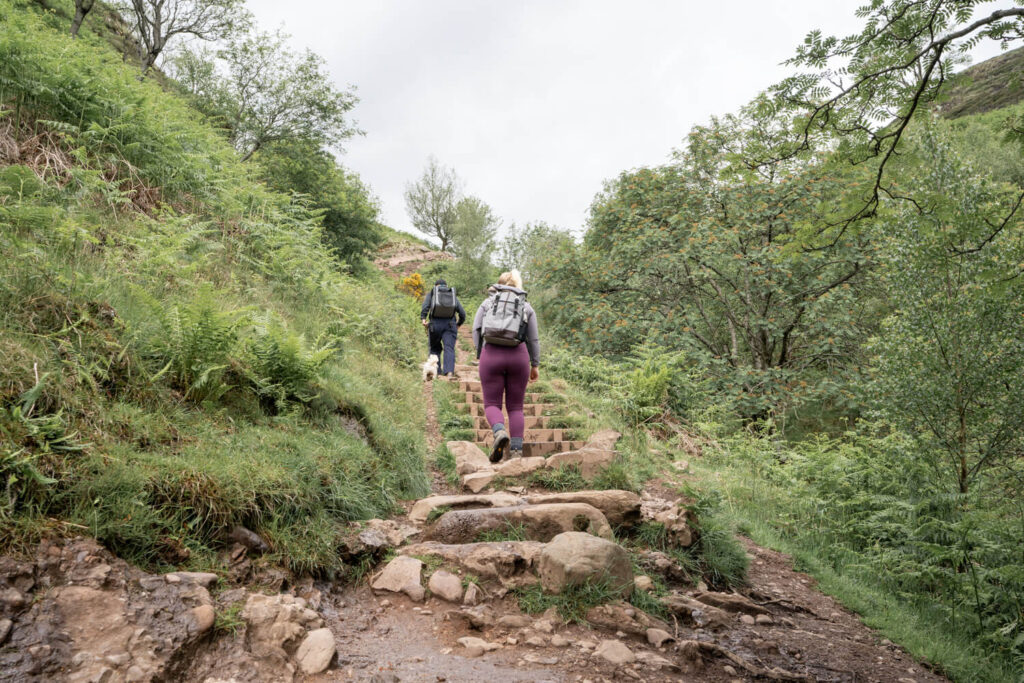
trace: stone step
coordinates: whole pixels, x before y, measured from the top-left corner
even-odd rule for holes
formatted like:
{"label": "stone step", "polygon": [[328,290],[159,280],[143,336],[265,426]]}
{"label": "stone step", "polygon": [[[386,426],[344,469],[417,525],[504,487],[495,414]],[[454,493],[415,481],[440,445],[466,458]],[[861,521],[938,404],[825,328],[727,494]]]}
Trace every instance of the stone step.
{"label": "stone step", "polygon": [[[549,429],[548,424],[551,418],[546,416],[529,416],[525,418],[525,427],[527,430],[534,429]],[[474,428],[478,430],[490,430],[490,426],[485,416],[473,417],[474,423]],[[507,414],[505,414],[506,422],[507,425]]]}
{"label": "stone step", "polygon": [[[584,447],[585,442],[581,441],[551,441],[549,442],[524,442],[524,457],[535,457],[571,451],[576,451]],[[481,442],[476,442],[477,447],[489,453],[490,449],[488,444]]]}
{"label": "stone step", "polygon": [[473,380],[463,377],[459,383],[460,391],[467,392],[482,392],[481,382],[478,380]]}
{"label": "stone step", "polygon": [[413,524],[421,524],[427,521],[435,510],[442,513],[455,509],[474,509],[560,503],[586,503],[600,510],[613,528],[634,526],[641,520],[641,498],[633,492],[618,490],[584,490],[578,491],[555,493],[537,493],[520,496],[504,491],[487,494],[465,495],[435,495],[416,501],[407,517]]}
{"label": "stone step", "polygon": [[574,502],[560,502],[523,506],[494,507],[453,510],[445,512],[425,531],[424,540],[435,541],[446,544],[470,543],[485,540],[479,537],[488,532],[499,534],[511,532],[512,527],[527,540],[546,542],[561,533],[568,531],[584,531],[609,540],[613,539],[612,530],[605,515],[597,508],[586,503]]}
{"label": "stone step", "polygon": [[[540,442],[563,441],[563,429],[527,429],[524,434],[524,440],[531,442]],[[493,442],[493,431],[489,428],[476,430],[476,438],[477,442],[483,442],[489,444]]]}
{"label": "stone step", "polygon": [[[465,403],[483,404],[484,401],[482,391],[467,391],[465,394]],[[541,403],[544,399],[544,394],[532,392],[527,392],[525,395],[525,400],[527,404],[532,404]]]}
{"label": "stone step", "polygon": [[[528,404],[524,406],[524,415],[528,417],[534,417],[549,416],[557,414],[559,406],[552,404]],[[481,417],[485,416],[483,403],[470,403],[468,404],[461,404],[461,412],[468,413],[474,417]]]}

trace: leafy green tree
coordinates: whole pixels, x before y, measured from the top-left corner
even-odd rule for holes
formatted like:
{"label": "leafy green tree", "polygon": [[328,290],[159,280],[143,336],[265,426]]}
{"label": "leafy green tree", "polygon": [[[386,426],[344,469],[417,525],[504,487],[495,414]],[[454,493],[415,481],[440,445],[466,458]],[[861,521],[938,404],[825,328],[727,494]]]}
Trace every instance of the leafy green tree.
{"label": "leafy green tree", "polygon": [[406,185],[404,195],[407,212],[414,227],[422,232],[440,239],[442,251],[451,251],[453,232],[457,218],[456,207],[461,198],[461,183],[454,171],[441,165],[435,157],[430,156],[426,167],[419,179]]}
{"label": "leafy green tree", "polygon": [[543,264],[548,258],[556,258],[565,249],[572,250],[575,245],[575,241],[570,233],[542,222],[526,223],[521,229],[512,224],[498,243],[498,264],[503,270],[520,269],[525,281],[529,282],[539,275]]}
{"label": "leafy green tree", "polygon": [[249,14],[244,8],[244,0],[132,0],[121,8],[134,23],[139,44],[139,56],[142,73],[147,73],[164,51],[168,42],[179,35],[189,35],[202,40],[224,39],[236,29],[247,24],[249,20]]}
{"label": "leafy green tree", "polygon": [[494,250],[496,233],[501,221],[493,212],[490,206],[474,196],[468,196],[459,200],[455,207],[455,219],[451,233],[451,248],[457,257],[474,261],[489,261]]}
{"label": "leafy green tree", "polygon": [[790,163],[750,169],[741,164],[746,149],[766,145],[766,123],[740,117],[728,117],[691,132],[689,147],[669,166],[625,173],[609,185],[592,207],[590,227],[576,256],[546,262],[542,280],[558,293],[546,309],[582,351],[622,357],[648,340],[672,349],[687,350],[723,381],[722,386],[747,415],[760,416],[834,389],[838,373],[856,353],[869,316],[857,294],[873,253],[866,236],[852,231],[829,244],[809,244],[806,230],[833,213],[855,178],[825,162]]}
{"label": "leafy green tree", "polygon": [[903,191],[915,199],[894,207],[880,230],[886,291],[894,309],[873,344],[876,406],[887,420],[913,436],[941,477],[962,494],[993,467],[1017,464],[1024,449],[1024,372],[1024,228],[1019,213],[1022,197],[1019,189],[979,176],[934,128],[928,129],[915,147],[917,163],[902,162]]}
{"label": "leafy green tree", "polygon": [[175,60],[175,77],[198,100],[203,110],[223,123],[234,146],[245,161],[269,143],[308,140],[321,147],[332,147],[359,132],[348,119],[348,114],[358,101],[352,90],[338,90],[331,82],[322,58],[309,51],[299,54],[287,47],[285,34],[278,32],[273,34],[251,33],[232,40],[214,55],[201,51],[187,51]]}
{"label": "leafy green tree", "polygon": [[1024,6],[1006,7],[986,12],[985,5],[992,5],[994,0],[873,0],[856,12],[865,21],[861,32],[843,37],[824,35],[819,29],[810,33],[788,64],[805,70],[786,79],[772,89],[773,99],[765,106],[794,112],[799,119],[788,144],[761,160],[766,163],[811,151],[834,147],[835,140],[842,140],[841,153],[851,163],[869,163],[875,179],[861,190],[858,203],[823,227],[844,229],[857,220],[874,215],[883,200],[902,196],[898,187],[886,177],[886,167],[891,163],[912,120],[942,93],[942,86],[952,75],[955,66],[964,62],[969,51],[984,41],[998,41],[1004,46],[1024,35]]}
{"label": "leafy green tree", "polygon": [[378,221],[379,206],[370,191],[356,174],[339,165],[332,155],[308,140],[274,142],[263,148],[254,159],[259,163],[264,182],[272,188],[287,193],[300,193],[308,196],[312,207],[323,212],[324,238],[343,262],[356,271],[365,269],[365,259],[383,240]]}

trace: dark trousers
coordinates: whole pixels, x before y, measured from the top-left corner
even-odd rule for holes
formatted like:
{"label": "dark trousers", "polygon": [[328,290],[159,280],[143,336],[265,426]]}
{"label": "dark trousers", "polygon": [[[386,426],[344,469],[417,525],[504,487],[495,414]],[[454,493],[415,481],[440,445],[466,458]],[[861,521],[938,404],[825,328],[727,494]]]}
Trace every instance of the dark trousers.
{"label": "dark trousers", "polygon": [[455,369],[455,345],[457,334],[457,322],[454,317],[449,319],[430,319],[428,330],[429,336],[429,352],[439,356],[438,370],[439,374],[452,374]]}

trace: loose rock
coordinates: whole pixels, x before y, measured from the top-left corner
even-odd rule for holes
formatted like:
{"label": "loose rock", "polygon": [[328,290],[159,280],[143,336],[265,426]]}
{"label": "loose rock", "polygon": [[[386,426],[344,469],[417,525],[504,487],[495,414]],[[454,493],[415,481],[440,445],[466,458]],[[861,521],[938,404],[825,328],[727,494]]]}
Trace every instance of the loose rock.
{"label": "loose rock", "polygon": [[390,561],[383,571],[372,583],[372,588],[376,590],[385,590],[393,592],[403,592],[407,587],[420,585],[422,567],[423,563],[419,560],[406,556],[398,556]]}
{"label": "loose rock", "polygon": [[333,633],[327,628],[321,628],[309,632],[299,647],[296,653],[296,659],[301,670],[307,674],[319,673],[327,669],[336,654],[336,647]]}
{"label": "loose rock", "polygon": [[607,580],[615,591],[627,598],[633,590],[632,566],[627,552],[620,546],[610,541],[580,532],[566,532],[558,535],[542,550],[538,564],[540,580],[545,589],[556,594],[568,587],[592,581]]}
{"label": "loose rock", "polygon": [[459,577],[445,570],[438,570],[434,572],[429,581],[428,586],[432,594],[448,602],[457,603],[461,602],[463,598],[463,589],[461,581]]}
{"label": "loose rock", "polygon": [[594,656],[598,656],[616,665],[631,663],[636,661],[636,657],[630,649],[620,641],[616,640],[602,640],[594,652]]}

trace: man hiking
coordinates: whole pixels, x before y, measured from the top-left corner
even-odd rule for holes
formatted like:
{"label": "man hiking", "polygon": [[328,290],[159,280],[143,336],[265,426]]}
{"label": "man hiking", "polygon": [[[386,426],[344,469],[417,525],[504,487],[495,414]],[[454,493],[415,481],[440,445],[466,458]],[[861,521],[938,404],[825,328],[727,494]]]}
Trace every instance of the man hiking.
{"label": "man hiking", "polygon": [[465,323],[466,313],[458,299],[454,288],[449,287],[444,279],[438,279],[433,289],[427,293],[421,309],[421,320],[423,325],[428,327],[429,343],[429,353],[438,356],[438,374],[446,376],[455,375],[455,345],[458,327]]}

